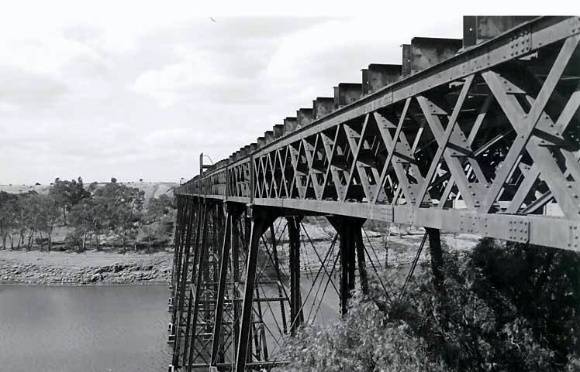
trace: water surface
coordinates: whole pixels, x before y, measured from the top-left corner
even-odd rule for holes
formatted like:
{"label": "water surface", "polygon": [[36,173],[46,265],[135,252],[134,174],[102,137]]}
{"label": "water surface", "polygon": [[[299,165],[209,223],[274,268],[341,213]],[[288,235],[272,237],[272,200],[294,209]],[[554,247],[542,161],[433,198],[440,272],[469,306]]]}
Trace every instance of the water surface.
{"label": "water surface", "polygon": [[59,287],[23,286],[0,286],[0,371],[23,372],[93,372],[166,371],[170,360],[171,350],[166,343],[169,318],[167,303],[169,292],[165,286]]}

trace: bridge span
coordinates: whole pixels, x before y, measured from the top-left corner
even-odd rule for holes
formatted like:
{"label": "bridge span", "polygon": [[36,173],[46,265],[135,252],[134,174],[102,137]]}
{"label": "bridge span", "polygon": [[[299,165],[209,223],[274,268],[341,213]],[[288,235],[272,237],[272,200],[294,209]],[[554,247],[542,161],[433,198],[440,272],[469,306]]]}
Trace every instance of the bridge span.
{"label": "bridge span", "polygon": [[[344,314],[356,282],[364,292],[367,286],[367,268],[378,265],[365,246],[363,224],[367,219],[426,228],[422,245],[428,242],[436,280],[441,251],[439,231],[467,233],[515,242],[580,252],[580,120],[578,110],[580,103],[580,17],[521,17],[465,16],[462,40],[418,37],[402,47],[402,64],[371,64],[362,71],[362,83],[339,83],[334,89],[334,97],[316,97],[311,108],[302,108],[226,159],[209,166],[200,164],[200,174],[176,189],[178,209],[172,289],[170,339],[175,351],[170,369],[188,371],[201,368],[219,370],[271,369],[284,363],[278,354],[282,338],[310,319],[305,313],[320,305],[310,299],[311,291],[304,293],[300,268],[305,249],[314,249],[321,265],[311,288],[322,275],[336,288],[340,312]],[[324,216],[337,233],[327,243],[326,254],[319,254],[314,244],[305,244],[304,216]],[[338,286],[332,280],[335,267],[339,267]]]}

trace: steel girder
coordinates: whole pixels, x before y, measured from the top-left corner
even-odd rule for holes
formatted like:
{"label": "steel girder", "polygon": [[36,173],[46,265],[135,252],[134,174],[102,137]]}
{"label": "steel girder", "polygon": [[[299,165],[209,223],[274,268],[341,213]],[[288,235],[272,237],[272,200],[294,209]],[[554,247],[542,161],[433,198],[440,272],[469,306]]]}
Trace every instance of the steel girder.
{"label": "steel girder", "polygon": [[246,204],[333,214],[437,228],[453,232],[466,232],[513,241],[526,242],[564,249],[579,250],[580,202],[579,127],[578,108],[580,104],[578,35],[580,31],[580,19],[576,17],[538,17],[490,40],[462,51],[450,58],[371,93],[314,121],[301,119],[263,137],[180,187],[177,193]]}

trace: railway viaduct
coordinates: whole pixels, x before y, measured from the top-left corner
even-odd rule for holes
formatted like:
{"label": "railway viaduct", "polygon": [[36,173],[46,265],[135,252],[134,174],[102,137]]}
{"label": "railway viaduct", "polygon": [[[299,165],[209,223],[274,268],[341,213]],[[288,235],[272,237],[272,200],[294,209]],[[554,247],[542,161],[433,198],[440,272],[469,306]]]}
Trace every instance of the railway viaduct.
{"label": "railway viaduct", "polygon": [[[311,108],[300,108],[294,117],[288,117],[251,143],[211,166],[201,165],[200,173],[176,190],[178,209],[170,308],[172,318],[169,330],[174,353],[170,370],[271,370],[285,362],[279,358],[282,337],[293,334],[300,325],[312,321],[310,314],[322,296],[312,290],[319,278],[328,278],[323,295],[331,282],[337,293],[336,306],[343,315],[347,311],[350,293],[357,285],[365,292],[370,271],[379,264],[364,241],[363,223],[368,220],[425,228],[422,246],[428,242],[435,278],[441,254],[440,231],[471,234],[565,250],[580,251],[580,123],[578,109],[580,102],[580,19],[576,17],[522,17],[464,16],[463,39],[417,37],[402,46],[402,64],[371,64],[362,71],[362,83],[341,83],[334,87],[334,97],[316,97]],[[337,233],[328,239],[321,255],[305,230],[302,221],[305,216],[323,216]],[[314,250],[321,265],[307,292],[300,266],[306,250]]]}

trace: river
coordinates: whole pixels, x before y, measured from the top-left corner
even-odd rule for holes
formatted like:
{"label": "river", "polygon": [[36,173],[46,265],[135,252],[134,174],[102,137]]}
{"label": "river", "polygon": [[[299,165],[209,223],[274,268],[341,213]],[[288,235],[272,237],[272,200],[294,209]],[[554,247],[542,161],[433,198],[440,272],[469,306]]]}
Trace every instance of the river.
{"label": "river", "polygon": [[170,360],[171,350],[166,342],[169,317],[167,309],[168,286],[108,286],[60,287],[0,285],[0,371],[21,372],[153,372],[166,371]]}

